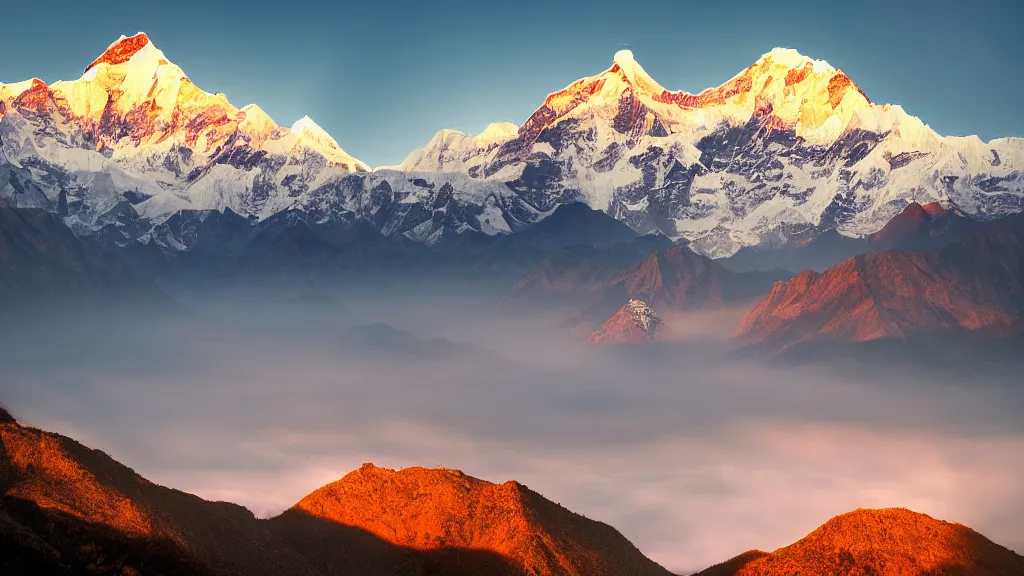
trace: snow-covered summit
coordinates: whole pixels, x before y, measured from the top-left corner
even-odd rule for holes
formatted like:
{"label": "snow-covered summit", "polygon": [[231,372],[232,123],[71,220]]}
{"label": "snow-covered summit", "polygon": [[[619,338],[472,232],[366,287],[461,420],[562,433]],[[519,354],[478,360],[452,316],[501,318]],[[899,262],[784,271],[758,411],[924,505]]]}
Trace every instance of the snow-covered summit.
{"label": "snow-covered summit", "polygon": [[[350,173],[370,171],[366,165],[347,154],[330,135],[306,117],[290,129],[282,127],[255,104],[236,108],[224,95],[203,91],[143,33],[119,38],[86,67],[80,79],[45,84],[40,81],[0,84],[0,133],[4,134],[0,163],[17,167],[36,166],[32,179],[40,184],[38,193],[17,197],[15,201],[34,206],[55,206],[62,190],[88,208],[72,220],[80,233],[98,226],[106,213],[124,201],[123,193],[130,190],[134,212],[158,223],[180,209],[225,210],[265,217],[303,202],[303,196],[323,181]],[[13,193],[5,185],[0,195]]]}
{"label": "snow-covered summit", "polygon": [[[728,256],[745,247],[778,246],[829,228],[854,237],[875,232],[910,202],[947,202],[976,217],[993,217],[1024,209],[1024,140],[1009,137],[985,143],[976,137],[943,137],[899,106],[873,103],[843,71],[787,48],[773,49],[721,85],[697,93],[666,89],[647,73],[628,49],[615,54],[608,68],[549,94],[523,125],[497,121],[475,135],[443,129],[396,167],[371,171],[307,116],[289,127],[280,126],[259,106],[235,107],[226,96],[201,90],[142,33],[118,39],[87,67],[79,79],[48,84],[37,79],[0,85],[0,197],[16,205],[68,211],[66,222],[82,235],[109,226],[151,241],[160,225],[180,211],[225,211],[265,219],[285,211],[301,212],[317,222],[366,220],[386,235],[400,235],[430,244],[466,231],[506,234],[553,213],[558,205],[581,201],[628,224],[639,233],[659,232],[711,257]],[[179,247],[187,244],[163,237],[167,245]]]}
{"label": "snow-covered summit", "polygon": [[776,47],[758,59],[757,64],[768,61],[792,69],[798,69],[810,64],[814,72],[820,74],[835,73],[836,69],[832,67],[829,63],[823,60],[816,60],[802,54],[795,49],[790,48]]}

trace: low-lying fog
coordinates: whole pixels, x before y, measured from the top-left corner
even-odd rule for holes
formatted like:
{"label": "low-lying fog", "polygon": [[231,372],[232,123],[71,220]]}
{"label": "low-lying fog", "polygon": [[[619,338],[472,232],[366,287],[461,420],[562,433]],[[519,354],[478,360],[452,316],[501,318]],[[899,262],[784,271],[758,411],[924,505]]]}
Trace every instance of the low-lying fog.
{"label": "low-lying fog", "polygon": [[495,482],[516,479],[570,509],[615,526],[650,557],[677,572],[695,571],[751,548],[772,549],[793,542],[832,516],[859,507],[903,506],[971,526],[1003,545],[1024,551],[1024,385],[1019,371],[980,380],[921,367],[875,367],[856,373],[823,367],[782,368],[726,359],[734,313],[670,316],[677,340],[637,351],[589,349],[579,346],[579,336],[560,329],[561,313],[502,308],[493,299],[440,290],[428,297],[411,291],[326,297],[322,294],[177,294],[185,309],[168,315],[127,313],[114,306],[85,314],[62,312],[6,324],[0,340],[0,400],[25,422],[65,434],[104,451],[154,481],[213,499],[238,502],[264,517],[277,514],[309,492],[368,461],[388,467],[446,466]]}

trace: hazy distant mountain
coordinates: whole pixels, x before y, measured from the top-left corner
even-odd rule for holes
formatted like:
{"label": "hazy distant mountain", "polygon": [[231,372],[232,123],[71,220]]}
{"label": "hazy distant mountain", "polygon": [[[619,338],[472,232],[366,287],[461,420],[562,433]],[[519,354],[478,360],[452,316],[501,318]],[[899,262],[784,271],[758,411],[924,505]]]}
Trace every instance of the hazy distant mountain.
{"label": "hazy distant mountain", "polygon": [[886,252],[856,256],[822,273],[805,271],[788,281],[775,284],[770,293],[751,310],[736,329],[738,337],[759,350],[775,353],[806,342],[866,342],[885,339],[905,341],[936,334],[963,335],[992,338],[1018,335],[1024,332],[1024,217],[1014,216],[985,224],[960,241],[931,252]]}
{"label": "hazy distant mountain", "polygon": [[728,268],[739,271],[760,270],[778,268],[798,271],[807,269],[824,270],[859,254],[887,251],[923,251],[937,249],[947,244],[961,240],[984,223],[970,218],[961,211],[935,202],[924,205],[912,202],[877,232],[858,238],[845,237],[833,231],[807,235],[806,239],[778,247],[744,248],[732,256],[720,261]]}
{"label": "hazy distant mountain", "polygon": [[709,310],[747,304],[750,300],[768,293],[775,281],[791,277],[787,271],[735,273],[707,257],[694,252],[685,245],[652,251],[642,256],[622,250],[631,245],[620,245],[619,249],[601,251],[584,249],[568,250],[550,256],[518,281],[505,296],[511,300],[527,302],[547,302],[571,306],[576,311],[568,322],[573,326],[592,326],[603,321],[632,299],[640,300],[659,310]]}
{"label": "hazy distant mountain", "polygon": [[444,359],[473,352],[473,348],[469,345],[457,343],[443,337],[420,338],[409,332],[397,328],[387,323],[378,322],[369,324],[353,326],[349,331],[343,343],[357,347],[370,352],[424,359]]}
{"label": "hazy distant mountain", "polygon": [[10,301],[37,300],[63,298],[113,297],[130,295],[142,298],[149,297],[164,301],[165,297],[154,284],[138,277],[124,263],[101,250],[80,240],[53,214],[37,209],[13,209],[0,202],[0,296]]}
{"label": "hazy distant mountain", "polygon": [[5,574],[129,574],[304,575],[357,574],[364,576],[480,575],[668,576],[668,572],[644,556],[613,528],[570,512],[515,481],[496,486],[452,470],[415,468],[393,471],[367,465],[305,497],[289,511],[269,520],[258,520],[245,508],[224,502],[211,502],[151,483],[98,450],[89,449],[68,438],[19,425],[0,410],[0,570]]}
{"label": "hazy distant mountain", "polygon": [[601,249],[588,245],[570,246],[549,255],[519,278],[506,294],[508,298],[536,301],[561,302],[577,299],[581,295],[597,291],[621,270],[655,252],[671,248],[673,244],[666,237],[659,235],[647,235],[630,242]]}
{"label": "hazy distant mountain", "polygon": [[796,543],[768,554],[758,551],[751,551],[701,572],[695,576],[770,576],[821,575],[865,576],[1010,576],[1024,573],[1024,557],[992,542],[980,534],[960,524],[936,520],[926,515],[903,509],[861,509],[835,517]]}
{"label": "hazy distant mountain", "polygon": [[[642,69],[629,51],[619,51],[608,69],[551,94],[523,125],[494,124],[475,137],[445,129],[396,167],[370,171],[308,117],[284,128],[253,104],[237,108],[222,94],[209,94],[198,87],[143,34],[118,39],[75,80],[47,84],[37,79],[0,86],[0,195],[17,207],[33,207],[56,213],[80,236],[92,236],[106,246],[124,246],[139,241],[174,251],[194,250],[199,241],[190,222],[221,212],[262,221],[286,211],[302,213],[307,223],[342,230],[364,221],[385,237],[399,237],[430,246],[450,244],[456,237],[495,237],[515,233],[556,214],[557,206],[580,201],[628,225],[635,233],[659,232],[674,240],[687,240],[698,254],[727,257],[746,247],[785,246],[825,234],[862,237],[877,231],[911,202],[951,204],[972,218],[992,218],[1024,209],[1024,139],[1004,138],[985,143],[975,137],[942,137],[898,106],[873,104],[844,72],[788,49],[774,49],[724,84],[697,94],[665,90]],[[207,227],[229,226],[229,235],[204,229],[203,238],[231,237],[238,223],[214,218]]]}
{"label": "hazy distant mountain", "polygon": [[630,242],[640,235],[623,223],[599,210],[595,210],[580,202],[559,205],[552,214],[502,241],[513,242],[547,250],[555,250],[575,245],[585,245],[602,248]]}

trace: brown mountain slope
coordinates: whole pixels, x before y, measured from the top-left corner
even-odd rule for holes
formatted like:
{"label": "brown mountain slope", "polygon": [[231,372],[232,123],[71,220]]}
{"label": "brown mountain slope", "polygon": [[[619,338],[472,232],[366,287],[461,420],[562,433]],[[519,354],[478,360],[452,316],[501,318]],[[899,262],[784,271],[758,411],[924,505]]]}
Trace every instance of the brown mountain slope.
{"label": "brown mountain slope", "polygon": [[988,223],[961,241],[929,253],[887,252],[857,256],[822,273],[805,271],[789,281],[776,283],[767,297],[754,306],[737,327],[738,337],[767,351],[778,351],[803,342],[830,340],[848,342],[863,342],[884,338],[906,340],[922,334],[966,334],[992,336],[1007,336],[1021,333],[1024,328],[1024,216]]}
{"label": "brown mountain slope", "polygon": [[0,409],[0,574],[176,574],[305,575],[348,574],[364,576],[495,575],[669,574],[639,552],[611,527],[577,516],[516,483],[494,485],[453,471],[412,469],[395,472],[367,466],[311,494],[286,513],[272,520],[258,520],[242,506],[206,501],[192,495],[153,484],[101,452],[85,447],[69,438],[20,425]]}
{"label": "brown mountain slope", "polygon": [[765,555],[749,552],[725,563],[701,572],[697,576],[785,576],[808,575],[850,576],[1007,576],[1024,574],[1024,557],[992,542],[980,534],[962,525],[936,520],[926,515],[903,509],[860,509],[834,518],[794,544]]}
{"label": "brown mountain slope", "polygon": [[675,246],[670,248],[651,250],[629,262],[624,258],[611,259],[609,253],[587,249],[572,250],[551,256],[526,274],[509,292],[508,298],[533,302],[559,302],[571,305],[575,310],[566,325],[583,330],[581,336],[588,334],[611,316],[631,299],[641,300],[660,310],[700,310],[717,309],[745,302],[767,293],[775,280],[791,277],[784,271],[734,273],[715,261],[694,252],[686,246]]}
{"label": "brown mountain slope", "polygon": [[[286,530],[279,527],[297,523],[304,516],[360,528],[388,542],[412,549],[433,552],[449,549],[489,550],[509,560],[510,565],[500,572],[510,574],[558,574],[586,576],[613,575],[668,575],[667,571],[645,557],[613,528],[575,514],[549,501],[514,480],[498,485],[473,478],[455,470],[414,468],[392,471],[367,464],[343,478],[312,493],[283,515],[270,521],[280,531],[297,535],[292,544],[298,549],[330,550],[317,546],[319,540],[302,529]],[[499,573],[495,567],[474,573]],[[343,561],[336,557],[330,563]]]}

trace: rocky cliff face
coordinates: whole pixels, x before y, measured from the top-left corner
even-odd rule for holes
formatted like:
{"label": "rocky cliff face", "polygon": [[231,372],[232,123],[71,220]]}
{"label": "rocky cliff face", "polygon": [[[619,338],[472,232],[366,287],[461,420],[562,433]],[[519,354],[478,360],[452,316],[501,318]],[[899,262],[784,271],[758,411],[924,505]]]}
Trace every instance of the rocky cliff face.
{"label": "rocky cliff face", "polygon": [[369,172],[369,167],[345,153],[335,140],[307,116],[288,127],[279,125],[254,104],[237,108],[222,94],[209,94],[198,87],[142,33],[116,41],[86,69],[81,79],[46,84],[38,79],[12,84],[0,84],[0,195],[17,207],[41,208],[58,214],[80,236],[99,234],[109,243],[153,242],[176,251],[192,248],[188,238],[162,232],[158,226],[182,211],[200,220],[213,210],[265,219],[286,210],[302,211],[310,221],[325,223],[369,222],[385,235],[403,234],[427,245],[468,230],[492,234],[506,233],[541,216],[501,184],[472,181],[458,174],[418,176],[394,171]]}

